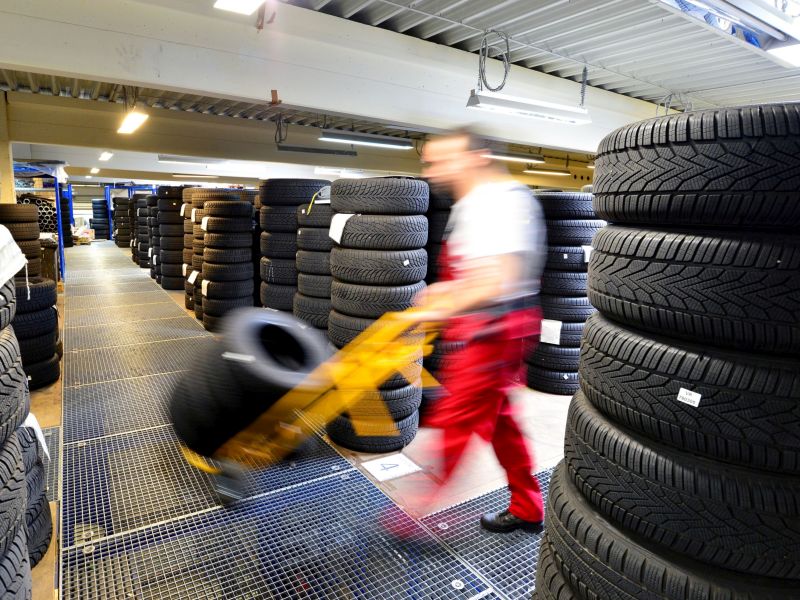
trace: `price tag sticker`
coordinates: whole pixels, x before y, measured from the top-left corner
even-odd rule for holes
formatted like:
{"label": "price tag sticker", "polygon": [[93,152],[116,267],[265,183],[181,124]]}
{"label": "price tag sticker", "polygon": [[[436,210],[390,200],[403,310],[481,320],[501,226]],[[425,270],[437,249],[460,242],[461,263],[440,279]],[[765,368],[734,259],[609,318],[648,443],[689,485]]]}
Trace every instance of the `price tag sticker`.
{"label": "price tag sticker", "polygon": [[197,209],[195,208],[193,208],[190,215],[190,219],[194,224],[196,221],[196,217]]}
{"label": "price tag sticker", "polygon": [[189,284],[194,284],[199,274],[198,271],[193,271],[190,275],[187,280]]}
{"label": "price tag sticker", "polygon": [[584,253],[584,261],[585,263],[589,263],[592,254],[593,248],[591,245],[584,245],[583,244],[582,249]]}
{"label": "price tag sticker", "polygon": [[201,283],[201,293],[204,298],[207,294],[207,291],[210,280],[204,279]]}
{"label": "price tag sticker", "polygon": [[185,278],[187,272],[188,266],[185,262],[182,266],[182,274]]}
{"label": "price tag sticker", "polygon": [[152,257],[153,253],[153,250],[151,246],[149,249],[148,247],[148,257]]}
{"label": "price tag sticker", "polygon": [[353,214],[340,213],[333,216],[329,230],[329,237],[334,240],[337,244],[340,243],[344,230],[344,228],[348,220],[356,215]]}
{"label": "price tag sticker", "polygon": [[181,216],[185,216],[185,212],[187,208],[188,205],[185,203],[181,205],[180,214]]}
{"label": "price tag sticker", "polygon": [[688,390],[684,388],[680,388],[677,398],[678,401],[691,406],[695,407],[699,407],[702,396],[701,394]]}
{"label": "price tag sticker", "polygon": [[203,216],[201,224],[201,228],[203,231],[207,231],[207,225],[210,218],[209,216]]}
{"label": "price tag sticker", "polygon": [[560,345],[560,336],[563,322],[555,320],[548,320],[546,319],[541,321],[541,329],[540,342],[555,345]]}
{"label": "price tag sticker", "polygon": [[152,264],[154,265],[158,264],[158,255],[156,254],[155,253],[152,257]]}

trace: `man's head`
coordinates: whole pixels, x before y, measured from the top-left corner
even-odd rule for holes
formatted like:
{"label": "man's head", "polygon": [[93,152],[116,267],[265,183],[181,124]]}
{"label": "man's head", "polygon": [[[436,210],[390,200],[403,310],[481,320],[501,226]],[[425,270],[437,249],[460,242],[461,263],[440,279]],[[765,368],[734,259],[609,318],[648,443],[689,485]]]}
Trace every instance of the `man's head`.
{"label": "man's head", "polygon": [[431,139],[425,144],[422,157],[425,164],[423,175],[430,179],[433,185],[445,188],[452,192],[456,192],[455,188],[466,179],[482,178],[491,173],[496,173],[498,168],[496,162],[484,156],[490,151],[487,142],[471,130],[459,130]]}

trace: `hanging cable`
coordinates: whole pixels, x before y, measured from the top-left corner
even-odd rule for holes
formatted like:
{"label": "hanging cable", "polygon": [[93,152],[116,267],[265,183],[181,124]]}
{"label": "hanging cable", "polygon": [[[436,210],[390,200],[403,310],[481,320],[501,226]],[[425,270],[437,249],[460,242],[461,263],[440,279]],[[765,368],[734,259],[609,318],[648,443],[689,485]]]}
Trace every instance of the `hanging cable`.
{"label": "hanging cable", "polygon": [[580,94],[580,108],[584,109],[585,103],[586,92],[588,77],[588,70],[587,66],[584,66],[582,74],[582,78]]}
{"label": "hanging cable", "polygon": [[[481,39],[479,54],[479,63],[477,88],[480,92],[484,87],[490,91],[495,92],[502,90],[506,83],[510,72],[510,42],[508,34],[501,31],[491,29],[485,31]],[[503,64],[504,72],[502,81],[498,86],[494,87],[489,84],[486,75],[486,61],[489,56],[490,51],[495,51]],[[489,41],[492,35],[498,36],[500,42],[505,45],[505,50],[500,47],[490,44]]]}
{"label": "hanging cable", "polygon": [[288,123],[284,126],[282,113],[279,113],[277,116],[275,121],[276,127],[274,138],[275,143],[279,144],[284,142],[288,136]]}

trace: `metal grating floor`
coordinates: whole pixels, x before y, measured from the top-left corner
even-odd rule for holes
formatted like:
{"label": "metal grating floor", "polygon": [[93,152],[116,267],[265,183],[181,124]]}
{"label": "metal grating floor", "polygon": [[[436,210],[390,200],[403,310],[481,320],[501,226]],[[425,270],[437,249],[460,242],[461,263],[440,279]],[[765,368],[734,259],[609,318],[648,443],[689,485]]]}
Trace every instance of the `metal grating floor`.
{"label": "metal grating floor", "polygon": [[165,298],[165,292],[158,289],[154,281],[151,290],[127,293],[98,294],[87,296],[65,296],[65,308],[68,312],[71,309],[92,309],[98,311],[104,310],[110,307],[127,305],[132,303],[137,304],[162,302]]}
{"label": "metal grating floor", "polygon": [[61,464],[60,455],[60,439],[61,427],[53,427],[49,428],[44,428],[43,432],[48,449],[50,459],[43,457],[46,471],[47,485],[47,497],[50,502],[55,501],[59,499],[59,489],[58,482]]}
{"label": "metal grating floor", "polygon": [[[404,598],[450,600],[497,598],[487,585],[429,534],[398,509],[360,474],[350,471],[276,494],[243,502],[224,510],[218,509],[65,551],[62,590],[64,599],[138,598],[149,599],[331,599]],[[411,539],[404,541],[386,533],[381,522],[392,521],[394,530]]]}
{"label": "metal grating floor", "polygon": [[67,330],[82,327],[90,327],[155,319],[181,317],[187,314],[174,302],[168,298],[164,298],[161,302],[154,303],[132,304],[114,307],[107,307],[100,311],[96,309],[71,309],[67,325]]}
{"label": "metal grating floor", "polygon": [[163,319],[152,319],[130,322],[116,323],[113,327],[106,324],[81,327],[68,328],[65,332],[65,346],[67,350],[83,350],[114,347],[127,345],[148,343],[197,337],[211,337],[210,333],[205,330],[198,320],[187,319],[185,315]]}
{"label": "metal grating floor", "polygon": [[[481,528],[479,521],[481,515],[488,512],[496,512],[508,508],[510,498],[509,489],[502,488],[426,517],[422,521],[432,532],[479,572],[498,593],[513,599],[530,598],[534,590],[536,566],[538,562],[539,548],[542,535],[519,531],[503,535],[487,532]],[[546,503],[552,468],[536,474]]]}

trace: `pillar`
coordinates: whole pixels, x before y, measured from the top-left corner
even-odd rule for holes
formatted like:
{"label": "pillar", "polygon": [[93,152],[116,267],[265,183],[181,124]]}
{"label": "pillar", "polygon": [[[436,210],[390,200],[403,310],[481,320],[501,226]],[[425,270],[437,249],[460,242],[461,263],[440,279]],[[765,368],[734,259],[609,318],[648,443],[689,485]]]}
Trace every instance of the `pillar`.
{"label": "pillar", "polygon": [[12,155],[11,144],[8,133],[8,116],[6,96],[5,92],[0,92],[0,203],[15,203],[16,199]]}

